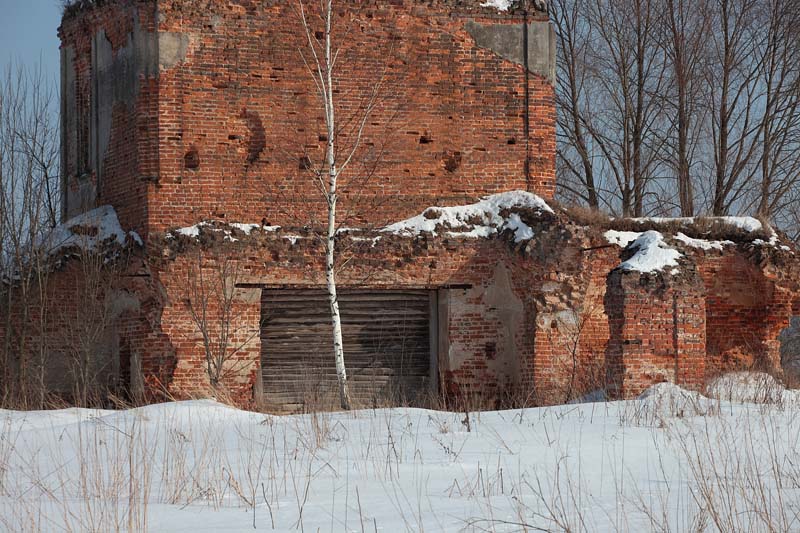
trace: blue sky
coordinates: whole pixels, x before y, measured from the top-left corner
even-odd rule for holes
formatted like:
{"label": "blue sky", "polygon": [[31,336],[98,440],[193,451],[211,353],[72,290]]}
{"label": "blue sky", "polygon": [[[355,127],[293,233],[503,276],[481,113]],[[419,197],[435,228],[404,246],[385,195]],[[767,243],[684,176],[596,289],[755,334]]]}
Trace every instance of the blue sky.
{"label": "blue sky", "polygon": [[60,23],[61,9],[59,0],[0,0],[0,72],[4,72],[10,62],[17,61],[32,65],[40,62],[48,78],[57,83],[59,75],[59,41],[57,35],[57,29]]}

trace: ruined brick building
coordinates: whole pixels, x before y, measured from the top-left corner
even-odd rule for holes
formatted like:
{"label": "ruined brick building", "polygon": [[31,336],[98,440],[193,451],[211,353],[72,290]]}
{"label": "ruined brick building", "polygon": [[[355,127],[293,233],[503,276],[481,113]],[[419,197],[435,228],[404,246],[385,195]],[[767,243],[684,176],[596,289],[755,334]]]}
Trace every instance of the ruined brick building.
{"label": "ruined brick building", "polygon": [[[414,401],[429,392],[444,396],[476,395],[492,401],[515,396],[550,404],[602,387],[615,397],[636,395],[651,383],[668,380],[694,388],[724,369],[755,366],[780,371],[780,333],[800,311],[796,252],[755,220],[583,221],[555,207],[555,44],[546,15],[524,1],[503,12],[478,0],[344,0],[338,3],[336,32],[343,44],[336,105],[343,116],[355,115],[378,84],[380,100],[368,122],[341,200],[340,269],[346,359],[359,405],[373,405],[393,396]],[[308,47],[294,3],[281,0],[111,0],[90,2],[66,12],[61,26],[64,205],[65,230],[125,248],[124,261],[103,300],[108,326],[97,351],[109,377],[154,395],[167,392],[177,397],[209,394],[208,355],[227,355],[221,383],[236,398],[298,409],[326,391],[334,379],[323,287],[322,249],[314,231],[326,205],[307,169],[321,158],[326,142],[321,108],[301,53]],[[80,260],[66,258],[50,278],[50,290],[61,305],[45,335],[54,340],[85,312],[74,293],[82,291]],[[69,360],[52,340],[53,360]],[[106,232],[117,218],[126,233]]]}

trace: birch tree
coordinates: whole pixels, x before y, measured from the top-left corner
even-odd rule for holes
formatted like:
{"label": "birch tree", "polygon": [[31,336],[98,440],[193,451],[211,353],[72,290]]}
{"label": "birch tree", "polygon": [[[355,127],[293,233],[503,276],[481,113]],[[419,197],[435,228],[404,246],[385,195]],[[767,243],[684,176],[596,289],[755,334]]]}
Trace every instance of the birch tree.
{"label": "birch tree", "polygon": [[318,20],[322,23],[323,31],[314,31],[314,24],[317,20],[312,18],[303,1],[298,0],[299,14],[307,42],[307,51],[301,51],[302,58],[314,82],[319,103],[323,111],[326,140],[324,160],[318,165],[308,165],[317,187],[325,200],[327,219],[321,238],[325,252],[325,266],[326,286],[331,317],[333,354],[335,361],[341,408],[347,410],[351,408],[344,349],[341,317],[337,292],[336,270],[337,250],[336,246],[337,224],[337,210],[343,174],[353,161],[360,145],[366,125],[376,106],[383,80],[383,75],[376,79],[354,116],[347,116],[344,121],[351,129],[346,137],[350,143],[346,146],[338,141],[343,127],[337,114],[338,61],[342,50],[334,44],[334,0],[320,0]]}

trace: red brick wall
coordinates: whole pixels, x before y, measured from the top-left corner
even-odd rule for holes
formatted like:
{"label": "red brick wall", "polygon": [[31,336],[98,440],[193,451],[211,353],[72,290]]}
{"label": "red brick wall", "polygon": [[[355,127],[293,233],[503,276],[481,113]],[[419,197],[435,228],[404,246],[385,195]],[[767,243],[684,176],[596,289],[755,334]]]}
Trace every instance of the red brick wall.
{"label": "red brick wall", "polygon": [[[722,341],[739,350],[750,362],[770,359],[777,349],[777,336],[786,325],[798,301],[797,283],[773,279],[739,248],[705,254],[689,252],[678,276],[626,274],[611,270],[619,263],[619,248],[594,248],[599,243],[575,234],[562,243],[559,228],[540,228],[535,242],[520,246],[502,239],[403,238],[386,234],[374,243],[343,238],[340,245],[350,260],[338,279],[341,287],[440,289],[448,294],[447,343],[439,363],[444,397],[478,399],[483,406],[502,405],[504,401],[554,404],[604,386],[615,396],[633,397],[651,384],[667,379],[695,389],[716,372],[742,367],[741,361],[719,356]],[[150,242],[147,257],[134,257],[113,282],[113,301],[124,301],[114,312],[107,352],[118,358],[121,378],[142,369],[148,399],[211,395],[201,339],[187,307],[188,288],[201,260],[205,277],[212,280],[222,257],[236,265],[241,288],[237,292],[231,330],[243,347],[234,355],[239,370],[223,381],[227,391],[243,405],[253,400],[260,361],[260,287],[319,287],[323,282],[320,246],[310,235],[292,242],[287,232],[236,234],[237,242],[226,241],[224,232],[203,231],[199,242],[183,237]],[[52,273],[48,281],[48,328],[44,335],[29,329],[29,348],[44,339],[51,357],[63,367],[69,359],[64,347],[77,338],[71,330],[86,315],[84,273],[78,261],[69,260],[65,270]],[[720,300],[722,292],[709,283],[731,275],[737,276],[736,293]],[[749,305],[725,313],[736,294],[751,295]],[[747,352],[754,344],[768,351]],[[738,311],[742,310],[748,322],[739,322]],[[548,250],[544,259],[536,250]]]}
{"label": "red brick wall", "polygon": [[694,275],[682,273],[674,277],[666,273],[646,274],[616,270],[609,275],[606,302],[609,319],[610,339],[606,355],[609,396],[616,398],[635,397],[652,384],[668,381],[690,388],[699,388],[704,383],[706,354],[705,305],[702,286]]}
{"label": "red brick wall", "polygon": [[[189,36],[186,58],[169,68],[162,68],[158,80],[144,80],[134,107],[114,109],[113,131],[99,203],[113,203],[124,225],[147,233],[211,218],[296,226],[319,221],[323,205],[309,172],[300,169],[303,157],[320,162],[324,148],[324,125],[313,84],[299,53],[308,46],[294,4],[282,1],[249,2],[158,0],[158,31]],[[379,102],[365,129],[363,142],[343,179],[342,220],[347,225],[382,224],[415,214],[431,204],[460,203],[484,194],[515,189],[530,189],[545,197],[553,196],[555,169],[555,109],[553,87],[545,78],[531,74],[528,82],[530,136],[525,138],[526,75],[522,67],[478,46],[465,28],[468,21],[490,24],[521,24],[523,16],[480,7],[480,0],[466,2],[405,0],[394,2],[341,2],[337,11],[336,34],[342,47],[336,97],[338,116],[346,124],[381,79]],[[115,48],[122,45],[132,28],[134,10],[145,30],[153,29],[155,1],[118,0],[66,19],[61,33],[64,44],[76,47],[81,80],[89,81],[90,36],[103,27]],[[339,137],[344,150],[355,136],[352,128]],[[89,84],[81,81],[77,97],[88,99]],[[531,160],[528,178],[525,171],[526,156]]]}
{"label": "red brick wall", "polygon": [[772,371],[780,368],[778,333],[786,326],[792,314],[790,294],[780,290],[751,259],[739,253],[708,254],[700,264],[700,270],[707,293],[708,358],[713,371],[718,372],[725,368],[754,368]]}
{"label": "red brick wall", "polygon": [[[62,164],[67,187],[76,192],[80,181],[89,180],[97,190],[97,205],[109,204],[114,205],[123,227],[143,233],[146,227],[148,187],[152,189],[152,177],[158,175],[158,80],[153,77],[140,77],[137,97],[131,102],[116,101],[113,107],[108,147],[102,159],[103,175],[98,186],[98,174],[90,153],[92,138],[96,133],[91,123],[94,119],[91,111],[93,94],[95,93],[92,57],[92,39],[103,31],[115,55],[129,44],[134,28],[151,33],[155,28],[155,0],[120,0],[93,8],[76,17],[66,16],[59,30],[62,46],[74,50],[74,66],[76,78],[74,92],[63,90],[63,98],[72,98],[76,103],[77,135],[68,128],[63,138],[65,158]],[[62,102],[62,107],[72,103]]]}
{"label": "red brick wall", "polygon": [[547,402],[564,401],[605,388],[605,355],[609,338],[608,311],[604,302],[607,275],[619,262],[617,248],[604,248],[580,252],[579,241],[574,243],[563,243],[552,248],[563,252],[572,251],[560,259],[546,277],[534,285],[543,295],[535,309],[535,356],[531,360],[533,366],[526,371],[528,387],[535,387],[537,400]]}
{"label": "red brick wall", "polygon": [[[56,270],[45,273],[28,283],[25,290],[22,285],[2,288],[4,303],[0,308],[0,363],[0,372],[5,372],[3,388],[15,383],[22,386],[16,393],[35,403],[50,399],[52,394],[73,400],[80,391],[75,383],[84,382],[90,400],[96,400],[110,391],[117,392],[120,386],[119,350],[116,342],[120,317],[129,312],[132,302],[125,298],[121,288],[121,270],[109,266],[104,257],[83,256],[86,260],[71,259]],[[8,294],[4,291],[10,291],[10,305],[6,305]]]}
{"label": "red brick wall", "polygon": [[[524,328],[531,323],[521,302],[526,298],[528,282],[514,274],[530,268],[531,263],[522,256],[510,252],[508,244],[501,240],[416,240],[386,236],[372,247],[370,242],[356,244],[345,241],[342,246],[352,250],[351,266],[343,270],[338,281],[340,287],[363,286],[374,288],[449,288],[449,316],[447,325],[449,350],[440,355],[440,376],[445,394],[483,398],[490,406],[494,400],[510,397],[520,385],[519,361],[533,356],[532,336],[525,335]],[[295,244],[278,234],[250,239],[250,243],[216,242],[205,250],[186,238],[172,243],[173,249],[181,251],[173,258],[157,261],[152,264],[152,274],[163,288],[163,305],[157,317],[162,335],[136,339],[135,343],[149,354],[168,354],[174,368],[167,387],[174,394],[181,396],[208,392],[208,386],[198,328],[192,321],[185,301],[189,292],[187,280],[202,259],[205,275],[213,277],[224,257],[236,268],[239,283],[277,287],[319,286],[322,280],[322,254],[314,238],[299,239]],[[252,361],[252,366],[244,365],[245,375],[227,381],[226,385],[241,399],[250,400],[260,358],[260,340],[256,335],[238,356],[241,361]],[[235,318],[232,329],[243,333],[259,327],[261,299],[251,297]],[[170,369],[151,355],[143,359],[145,374],[150,375]],[[502,295],[508,295],[521,303],[510,308],[503,305]],[[509,316],[516,327],[504,328]],[[167,348],[160,343],[168,338]]]}

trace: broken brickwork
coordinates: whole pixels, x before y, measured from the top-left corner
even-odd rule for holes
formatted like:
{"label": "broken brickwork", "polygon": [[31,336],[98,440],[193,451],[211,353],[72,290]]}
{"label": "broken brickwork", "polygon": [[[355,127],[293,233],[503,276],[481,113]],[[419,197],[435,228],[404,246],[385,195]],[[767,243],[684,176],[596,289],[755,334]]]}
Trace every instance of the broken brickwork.
{"label": "broken brickwork", "polygon": [[[746,367],[780,371],[780,333],[800,311],[800,275],[794,249],[731,229],[725,243],[709,245],[703,232],[693,229],[700,245],[665,226],[663,244],[681,256],[677,267],[644,272],[620,268],[638,249],[608,237],[604,230],[630,230],[638,221],[608,221],[602,228],[574,219],[562,209],[505,206],[485,219],[472,202],[489,194],[512,191],[515,197],[552,199],[555,185],[555,117],[552,32],[542,13],[523,7],[502,13],[478,0],[401,0],[390,2],[340,2],[336,17],[350,41],[344,51],[340,117],[356,107],[380,79],[387,91],[369,124],[340,210],[350,230],[339,235],[341,289],[424,290],[434,293],[436,395],[449,399],[478,398],[486,406],[559,403],[603,389],[613,397],[629,397],[662,380],[697,389],[718,372]],[[322,246],[312,230],[324,206],[305,168],[318,160],[325,145],[323,123],[311,80],[300,57],[304,34],[290,2],[239,0],[113,0],[67,14],[61,26],[66,217],[110,203],[125,229],[140,232],[144,245],[128,242],[108,299],[119,302],[101,344],[108,361],[111,379],[152,400],[228,394],[241,404],[258,404],[262,395],[261,365],[264,361],[262,290],[323,287]],[[213,280],[221,273],[230,295],[230,368],[216,388],[210,382],[203,338],[191,313],[196,280]],[[383,226],[420,214],[428,223],[444,213],[427,207],[473,204],[457,224],[409,233],[382,231]],[[68,357],[57,338],[67,335],[78,310],[63,296],[50,313],[54,322],[46,337],[51,358]],[[69,290],[79,259],[59,263],[48,280],[52,290]],[[207,310],[213,316],[220,307],[211,301]],[[8,324],[25,320],[14,311]]]}
{"label": "broken brickwork", "polygon": [[[545,215],[519,211],[520,220],[531,228],[534,237],[518,242],[510,229],[484,239],[423,233],[415,236],[369,231],[341,235],[338,243],[347,253],[348,266],[340,271],[339,286],[376,289],[429,289],[439,294],[438,389],[443,399],[478,398],[484,406],[559,403],[603,388],[613,397],[631,397],[657,382],[673,381],[687,388],[700,389],[706,380],[726,370],[750,368],[776,370],[774,348],[800,303],[799,276],[794,250],[744,241],[716,250],[699,250],[667,237],[667,243],[682,254],[677,268],[648,274],[618,268],[635,250],[609,243],[599,230],[573,222],[565,214]],[[319,287],[323,282],[320,242],[307,230],[258,227],[245,231],[218,221],[198,228],[197,234],[174,232],[153,236],[145,249],[134,245],[114,284],[111,302],[120,301],[102,345],[118,381],[127,381],[152,399],[195,397],[216,394],[208,379],[202,337],[190,313],[192,279],[214,279],[223,264],[233,265],[227,275],[234,288],[230,329],[236,350],[230,355],[234,371],[223,380],[225,392],[244,405],[259,403],[263,346],[258,332],[262,322],[261,289]],[[747,327],[740,327],[736,313],[721,304],[717,280],[725,279],[722,265],[747,265],[751,277],[737,276],[737,290],[748,294]],[[52,323],[48,337],[51,358],[67,357],[60,339],[77,318],[76,298],[62,292],[50,312]],[[79,259],[70,259],[47,279],[55,291],[73,291]]]}

